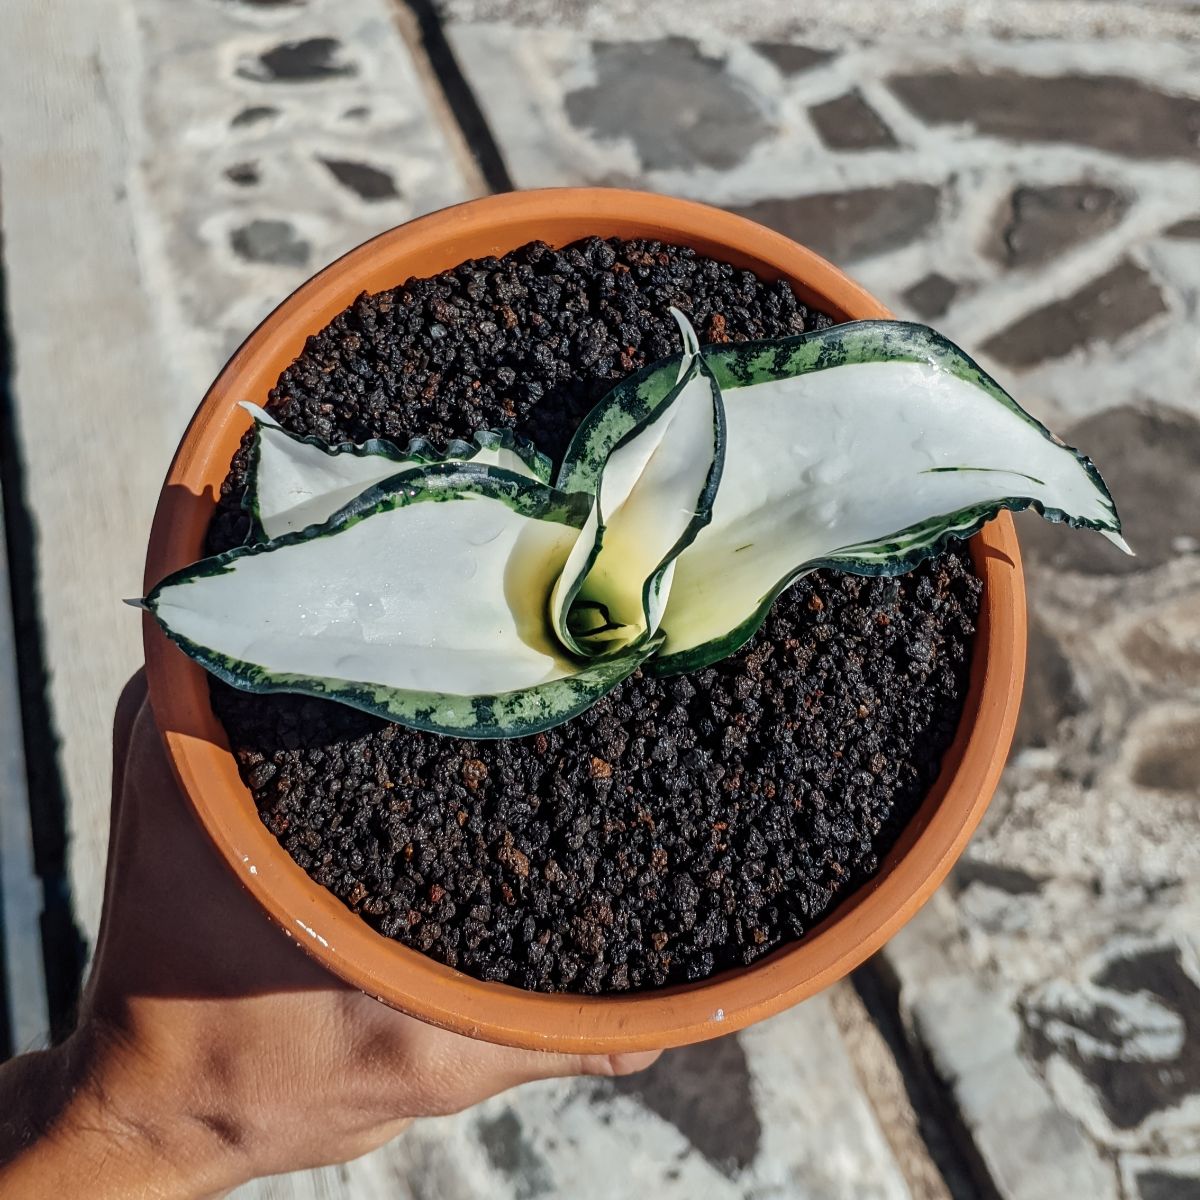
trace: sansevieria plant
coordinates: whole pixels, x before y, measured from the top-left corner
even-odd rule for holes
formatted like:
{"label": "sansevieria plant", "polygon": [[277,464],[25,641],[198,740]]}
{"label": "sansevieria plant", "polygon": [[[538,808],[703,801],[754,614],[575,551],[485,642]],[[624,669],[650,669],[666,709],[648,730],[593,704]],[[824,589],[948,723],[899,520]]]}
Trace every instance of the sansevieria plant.
{"label": "sansevieria plant", "polygon": [[246,502],[253,528],[247,544],[170,574],[141,603],[183,650],[213,674],[242,690],[299,692],[340,701],[414,728],[469,738],[517,737],[546,729],[578,714],[639,668],[668,674],[700,668],[733,653],[755,633],[778,593],[821,566],[867,575],[899,575],[952,539],[970,536],[1001,509],[1034,509],[1050,520],[1099,531],[1127,551],[1113,499],[1091,462],[1050,433],[958,348],[924,325],[878,320],[850,323],[798,337],[701,349],[688,320],[672,309],[683,333],[682,353],[616,385],[584,419],[552,484],[550,460],[509,432],[484,432],[439,454],[427,441],[330,446],[285,432],[267,413],[254,407],[253,465]]}

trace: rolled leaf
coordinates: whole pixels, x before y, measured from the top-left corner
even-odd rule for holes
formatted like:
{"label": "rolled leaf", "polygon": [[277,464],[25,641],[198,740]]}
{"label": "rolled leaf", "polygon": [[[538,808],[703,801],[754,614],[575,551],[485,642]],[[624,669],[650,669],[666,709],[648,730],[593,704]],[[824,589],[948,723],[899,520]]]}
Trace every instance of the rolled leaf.
{"label": "rolled leaf", "polygon": [[733,385],[725,391],[727,438],[725,466],[710,523],[679,556],[662,627],[668,638],[653,667],[663,673],[694,669],[729,655],[755,632],[778,593],[803,574],[823,566],[871,576],[904,573],[955,537],[970,536],[1002,509],[1033,508],[1049,519],[1099,531],[1126,550],[1113,500],[1091,462],[1053,436],[959,349],[924,326],[880,321],[843,325],[788,342],[737,347],[705,356],[717,378]]}
{"label": "rolled leaf", "polygon": [[511,431],[478,431],[471,443],[455,440],[441,454],[426,439],[413,439],[404,451],[388,440],[373,439],[361,444],[345,443],[330,446],[316,438],[297,435],[285,430],[269,413],[255,405],[243,403],[256,422],[246,500],[256,539],[267,540],[323,522],[364,490],[406,469],[441,462],[467,462],[497,467],[549,483],[552,464],[529,443],[515,437]]}
{"label": "rolled leaf", "polygon": [[710,520],[724,459],[724,419],[720,392],[700,359],[688,357],[669,397],[615,447],[604,464],[593,509],[555,587],[550,611],[560,639],[577,653],[604,654],[642,642],[656,632],[669,594],[673,561]]}
{"label": "rolled leaf", "polygon": [[[616,384],[586,415],[572,437],[557,476],[556,485],[561,491],[595,493],[598,487],[600,475],[612,451],[638,427],[646,423],[657,409],[670,398],[688,370],[694,353],[698,352],[698,343],[693,347],[685,333],[683,355],[653,363]],[[706,361],[711,372],[712,368],[706,351]]]}
{"label": "rolled leaf", "polygon": [[179,571],[159,584],[143,603],[173,640],[214,675],[245,691],[287,691],[329,698],[419,729],[472,738],[512,737],[537,732],[577,714],[630,674],[657,647],[654,641],[599,663],[580,663],[557,642],[546,616],[550,590],[574,546],[590,506],[590,498],[564,495],[519,474],[474,464],[440,464],[408,471],[363,492],[323,525],[227,552]]}

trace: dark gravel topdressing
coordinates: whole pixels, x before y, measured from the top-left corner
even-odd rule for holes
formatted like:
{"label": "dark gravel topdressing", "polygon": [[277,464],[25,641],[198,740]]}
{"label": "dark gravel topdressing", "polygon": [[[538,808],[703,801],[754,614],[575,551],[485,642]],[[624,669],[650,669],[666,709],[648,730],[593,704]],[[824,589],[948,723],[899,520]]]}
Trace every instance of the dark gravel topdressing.
{"label": "dark gravel topdressing", "polygon": [[[291,696],[248,696],[213,682],[214,701],[265,823],[304,869],[384,933],[473,975],[539,990],[618,991],[694,979],[756,958],[807,930],[874,871],[934,779],[960,715],[980,586],[964,550],[954,549],[899,579],[872,580],[820,571],[782,595],[760,633],[740,653],[704,671],[666,679],[636,675],[579,718],[532,738],[476,743],[410,731],[332,703]],[[678,349],[669,304],[687,312],[705,342],[781,336],[830,323],[798,303],[788,287],[659,243],[588,240],[557,253],[539,244],[359,301],[310,342],[272,395],[272,412],[290,429],[332,440],[468,437],[476,428],[511,426],[558,460],[578,422],[616,379]],[[237,456],[209,537],[212,551],[241,541],[244,462]]]}

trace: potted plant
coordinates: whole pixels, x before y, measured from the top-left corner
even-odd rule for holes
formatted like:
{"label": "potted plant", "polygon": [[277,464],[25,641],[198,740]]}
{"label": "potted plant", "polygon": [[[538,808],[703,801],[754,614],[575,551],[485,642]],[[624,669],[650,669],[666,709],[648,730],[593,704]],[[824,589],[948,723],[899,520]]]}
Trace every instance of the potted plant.
{"label": "potted plant", "polygon": [[[147,563],[146,648],[152,703],[180,781],[220,852],[278,923],[337,974],[395,1007],[471,1035],[533,1048],[600,1052],[680,1044],[735,1029],[808,996],[858,964],[905,921],[943,878],[991,798],[1016,718],[1024,651],[1023,587],[1009,508],[1029,505],[1120,538],[1115,509],[1093,469],[1025,414],[959,350],[922,327],[903,326],[826,262],[750,222],[692,203],[611,190],[563,190],[499,196],[444,211],[380,236],[315,276],[262,324],[219,376],[184,438],[160,500]],[[968,549],[923,567],[911,593],[862,590],[979,528]],[[663,286],[696,314],[713,292],[702,339],[679,309],[676,345],[663,348]],[[849,570],[839,593],[784,588],[820,566]],[[797,635],[794,608],[806,596],[813,646]],[[891,794],[904,791],[916,811],[892,811]],[[529,352],[529,375],[499,364]],[[241,692],[210,686],[199,664]],[[564,385],[551,404],[539,377]]]}

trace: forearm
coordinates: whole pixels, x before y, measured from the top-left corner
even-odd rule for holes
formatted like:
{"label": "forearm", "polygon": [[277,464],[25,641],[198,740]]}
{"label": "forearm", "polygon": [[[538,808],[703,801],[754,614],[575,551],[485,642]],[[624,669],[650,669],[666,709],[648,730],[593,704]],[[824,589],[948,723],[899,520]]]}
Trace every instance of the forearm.
{"label": "forearm", "polygon": [[141,1090],[120,1066],[102,1074],[90,1048],[84,1046],[78,1036],[58,1048],[24,1055],[0,1066],[0,1194],[39,1200],[86,1193],[92,1200],[144,1197],[148,1200],[195,1200],[222,1195],[249,1176],[215,1146],[212,1131],[190,1127],[185,1114],[159,1102],[153,1107],[130,1102]]}

